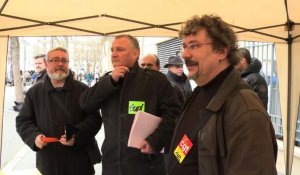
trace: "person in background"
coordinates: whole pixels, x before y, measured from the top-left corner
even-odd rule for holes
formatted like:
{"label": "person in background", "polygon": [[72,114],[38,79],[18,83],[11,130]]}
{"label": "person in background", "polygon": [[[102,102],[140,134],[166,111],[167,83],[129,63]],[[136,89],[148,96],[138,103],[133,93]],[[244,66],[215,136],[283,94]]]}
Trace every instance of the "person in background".
{"label": "person in background", "polygon": [[168,71],[166,75],[169,81],[173,84],[177,85],[180,89],[183,95],[184,99],[184,101],[187,99],[192,92],[191,84],[190,84],[189,80],[183,71],[183,65],[184,63],[180,56],[171,56],[170,58],[169,56],[168,62],[165,66],[164,64],[164,68],[168,68]]}
{"label": "person in background", "polygon": [[33,79],[32,83],[34,84],[43,80],[47,72],[46,69],[46,55],[42,54],[40,54],[34,57],[35,68],[35,72],[32,76],[32,81]]}
{"label": "person in background", "polygon": [[47,74],[44,80],[34,85],[27,91],[24,103],[19,114],[16,118],[16,129],[22,140],[34,151],[36,151],[36,165],[41,174],[46,175],[92,175],[95,173],[93,164],[101,162],[101,155],[95,137],[100,129],[102,122],[99,111],[95,110],[86,111],[81,109],[79,105],[79,99],[81,92],[88,88],[85,84],[73,79],[73,75],[69,69],[69,55],[67,50],[61,47],[51,49],[47,54],[46,65]]}
{"label": "person in background", "polygon": [[152,54],[148,54],[144,56],[143,56],[140,61],[140,67],[144,68],[144,69],[148,68],[146,69],[151,69],[156,71],[160,71],[160,61],[158,57],[156,56],[158,55]]}
{"label": "person in background", "polygon": [[[35,72],[32,75],[28,72],[30,71],[25,71],[24,75],[23,76],[25,84],[26,86],[26,82],[30,82],[30,84],[34,84],[43,80],[46,74],[45,63],[45,56],[47,55],[41,54],[38,55],[34,57],[35,68]],[[14,101],[15,105],[13,107],[14,110],[18,112],[20,112],[21,107],[22,109],[23,102],[18,102]],[[23,93],[25,94],[26,92],[24,91]],[[31,79],[31,83],[30,81]]]}
{"label": "person in background", "polygon": [[91,87],[92,81],[93,81],[93,77],[92,73],[88,72],[87,74],[86,72],[85,79],[86,81],[88,86]]}
{"label": "person in background", "polygon": [[[145,69],[151,69],[155,71],[160,71],[160,62],[158,57],[154,54],[148,54],[146,55],[140,59],[140,67],[144,68]],[[180,88],[174,83],[171,83],[171,84],[175,90],[181,105],[184,103],[184,98],[183,93],[182,93]]]}
{"label": "person in background", "polygon": [[267,83],[265,79],[260,73],[262,65],[260,61],[259,60],[255,58],[251,58],[251,56],[249,50],[245,48],[239,48],[238,51],[240,57],[240,61],[235,67],[237,70],[241,72],[241,76],[252,88],[256,93],[260,99],[263,103],[267,111],[268,105],[268,87]]}
{"label": "person in background", "polygon": [[[129,35],[119,35],[114,38],[111,49],[111,58],[113,70],[101,77],[99,81],[92,87],[83,92],[80,98],[80,104],[83,109],[90,110],[100,109],[102,114],[105,134],[105,138],[102,147],[103,158],[102,165],[102,171],[103,175],[165,175],[164,156],[160,151],[164,148],[165,154],[169,151],[168,147],[174,129],[176,117],[179,115],[180,107],[176,94],[170,83],[162,73],[147,69],[143,69],[139,67],[138,62],[140,51],[139,44],[136,38]],[[137,111],[144,111],[159,117],[162,119],[157,129],[152,133],[141,143],[139,148],[127,147],[128,139],[135,115]]]}
{"label": "person in background", "polygon": [[238,50],[237,45],[237,38],[234,32],[227,23],[223,21],[220,17],[212,15],[204,15],[201,17],[195,16],[186,22],[179,33],[179,35],[182,39],[182,57],[185,62],[189,72],[188,77],[196,82],[197,86],[188,100],[185,104],[176,126],[172,140],[168,168],[168,175],[177,175],[190,174],[197,175],[242,175],[246,174],[257,175],[277,175],[276,167],[277,151],[277,144],[273,127],[269,117],[263,105],[256,94],[246,82],[242,80],[239,72],[234,69],[239,60],[237,54]]}

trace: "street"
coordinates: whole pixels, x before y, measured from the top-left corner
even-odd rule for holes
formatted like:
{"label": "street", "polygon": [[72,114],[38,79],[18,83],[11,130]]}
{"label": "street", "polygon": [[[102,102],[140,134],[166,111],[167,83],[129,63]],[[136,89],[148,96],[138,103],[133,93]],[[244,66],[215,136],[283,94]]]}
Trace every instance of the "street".
{"label": "street", "polygon": [[[35,165],[35,153],[26,145],[23,142],[19,136],[16,131],[15,124],[15,119],[18,113],[14,111],[12,107],[14,104],[15,96],[14,87],[5,86],[5,91],[4,113],[3,118],[3,132],[1,156],[1,168],[0,175],[39,175],[40,173],[36,170]],[[104,136],[102,128],[96,137],[98,141],[99,147],[101,147]],[[96,164],[95,167],[96,175],[101,175],[101,164]]]}

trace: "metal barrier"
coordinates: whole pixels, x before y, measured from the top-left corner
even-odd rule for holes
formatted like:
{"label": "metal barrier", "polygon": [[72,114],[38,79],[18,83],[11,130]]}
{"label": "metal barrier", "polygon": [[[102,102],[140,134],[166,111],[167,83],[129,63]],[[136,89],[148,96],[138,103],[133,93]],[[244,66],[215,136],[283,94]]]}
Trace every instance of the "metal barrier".
{"label": "metal barrier", "polygon": [[[255,42],[251,41],[242,41],[238,44],[242,47],[249,49],[251,56],[256,58],[260,60],[262,64],[262,74],[265,78],[268,84],[269,99],[268,106],[268,112],[274,127],[275,132],[277,139],[283,140],[282,123],[282,121],[280,105],[279,90],[278,85],[279,80],[277,74],[275,47],[274,43]],[[300,146],[300,121],[298,116],[296,135],[295,140],[295,145]]]}

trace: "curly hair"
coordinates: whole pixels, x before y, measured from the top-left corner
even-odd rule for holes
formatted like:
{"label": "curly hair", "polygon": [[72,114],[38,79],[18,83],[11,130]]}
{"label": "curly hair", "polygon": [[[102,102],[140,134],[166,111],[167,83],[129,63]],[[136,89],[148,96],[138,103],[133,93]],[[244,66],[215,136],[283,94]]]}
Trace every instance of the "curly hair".
{"label": "curly hair", "polygon": [[215,51],[219,51],[223,48],[228,48],[228,57],[230,64],[234,66],[235,65],[239,62],[239,58],[237,54],[238,49],[237,38],[236,34],[235,33],[227,23],[223,21],[220,17],[212,15],[204,15],[200,18],[199,16],[195,16],[186,22],[184,24],[179,32],[179,37],[182,38],[186,36],[192,35],[196,35],[199,30],[204,29],[205,29],[208,35],[212,40],[213,44],[213,50]]}

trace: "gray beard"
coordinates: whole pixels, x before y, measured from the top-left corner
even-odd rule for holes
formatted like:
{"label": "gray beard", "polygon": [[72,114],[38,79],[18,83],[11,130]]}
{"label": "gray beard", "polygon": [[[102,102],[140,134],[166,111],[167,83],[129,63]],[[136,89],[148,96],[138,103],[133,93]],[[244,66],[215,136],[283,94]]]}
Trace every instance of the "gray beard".
{"label": "gray beard", "polygon": [[56,73],[56,72],[52,74],[53,73],[48,73],[48,74],[51,80],[52,79],[58,81],[65,80],[69,75],[69,71],[61,73]]}

